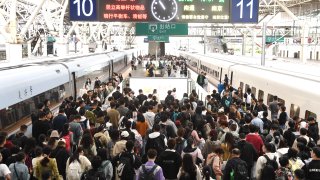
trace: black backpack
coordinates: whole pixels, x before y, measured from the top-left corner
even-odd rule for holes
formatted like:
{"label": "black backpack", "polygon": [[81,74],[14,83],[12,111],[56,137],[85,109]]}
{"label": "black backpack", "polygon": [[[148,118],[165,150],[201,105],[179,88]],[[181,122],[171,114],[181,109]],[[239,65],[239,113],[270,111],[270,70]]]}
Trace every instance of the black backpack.
{"label": "black backpack", "polygon": [[165,104],[168,105],[169,105],[174,102],[174,97],[171,95],[167,95],[167,97],[165,99]]}
{"label": "black backpack", "polygon": [[132,157],[124,156],[120,154],[119,157],[119,161],[117,163],[116,169],[116,173],[119,177],[122,180],[129,179],[133,179],[131,178],[135,175],[133,165],[135,160],[135,156],[133,155],[129,155]]}
{"label": "black backpack", "polygon": [[105,178],[104,173],[102,172],[97,171],[96,173],[93,169],[91,169],[85,172],[81,175],[81,180],[104,180]]}
{"label": "black backpack", "polygon": [[276,155],[272,160],[266,155],[262,156],[265,157],[267,161],[265,164],[266,165],[262,168],[261,175],[261,180],[274,180],[276,175],[275,171],[278,169],[278,164],[276,160]]}
{"label": "black backpack", "polygon": [[243,161],[242,160],[238,162],[233,170],[234,179],[237,180],[248,180],[249,178],[247,166],[247,164]]}
{"label": "black backpack", "polygon": [[158,166],[156,165],[155,165],[149,170],[147,170],[145,165],[142,165],[142,171],[143,173],[138,177],[140,177],[139,180],[153,180],[155,179],[155,175],[154,171],[156,170]]}
{"label": "black backpack", "polygon": [[101,136],[97,137],[94,137],[95,145],[97,150],[101,148],[103,148],[103,146],[100,140]]}
{"label": "black backpack", "polygon": [[147,142],[148,146],[148,150],[151,149],[155,149],[157,152],[159,154],[165,150],[164,137],[165,139],[164,135],[160,134],[158,137],[154,138],[148,138]]}

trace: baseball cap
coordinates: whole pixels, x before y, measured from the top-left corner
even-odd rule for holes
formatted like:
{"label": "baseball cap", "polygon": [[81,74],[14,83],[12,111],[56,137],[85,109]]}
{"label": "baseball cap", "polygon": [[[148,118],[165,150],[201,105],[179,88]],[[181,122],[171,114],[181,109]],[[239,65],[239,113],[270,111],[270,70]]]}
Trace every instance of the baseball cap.
{"label": "baseball cap", "polygon": [[125,138],[129,136],[129,133],[127,131],[123,131],[121,134],[121,137],[125,137]]}

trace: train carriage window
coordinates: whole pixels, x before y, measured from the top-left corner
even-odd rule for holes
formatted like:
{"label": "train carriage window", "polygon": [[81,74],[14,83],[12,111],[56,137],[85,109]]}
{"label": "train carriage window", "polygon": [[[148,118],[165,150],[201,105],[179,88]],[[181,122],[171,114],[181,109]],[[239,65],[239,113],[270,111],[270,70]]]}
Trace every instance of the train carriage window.
{"label": "train carriage window", "polygon": [[278,102],[279,106],[283,106],[281,105],[285,106],[285,100],[282,99],[278,97],[278,100],[279,104]]}
{"label": "train carriage window", "polygon": [[243,89],[244,83],[243,82],[240,82],[240,87],[243,93]]}
{"label": "train carriage window", "polygon": [[258,100],[261,99],[263,99],[264,95],[264,91],[260,90],[258,92]]}
{"label": "train carriage window", "polygon": [[300,107],[294,104],[291,104],[290,111],[290,117],[293,118],[295,116],[299,116],[300,112]]}
{"label": "train carriage window", "polygon": [[247,83],[245,86],[245,93],[249,87],[250,89],[250,87]]}
{"label": "train carriage window", "polygon": [[251,92],[254,96],[256,99],[256,89],[257,88],[253,87],[251,88]]}
{"label": "train carriage window", "polygon": [[317,119],[317,115],[315,113],[308,110],[306,110],[305,113],[305,119],[308,119],[310,117],[315,117],[313,118]]}
{"label": "train carriage window", "polygon": [[269,105],[272,101],[273,103],[273,95],[269,94],[268,93],[267,101],[267,105]]}

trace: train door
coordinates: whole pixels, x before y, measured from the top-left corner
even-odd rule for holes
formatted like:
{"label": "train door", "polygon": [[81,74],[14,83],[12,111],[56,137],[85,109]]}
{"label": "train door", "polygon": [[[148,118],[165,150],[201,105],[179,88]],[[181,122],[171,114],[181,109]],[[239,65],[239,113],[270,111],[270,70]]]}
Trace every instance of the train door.
{"label": "train door", "polygon": [[222,76],[223,72],[222,74],[222,68],[220,68],[220,77],[219,81],[221,85],[222,80]]}
{"label": "train door", "polygon": [[233,71],[231,71],[230,83],[231,87],[233,83]]}
{"label": "train door", "polygon": [[310,60],[312,60],[312,51],[310,51]]}
{"label": "train door", "polygon": [[128,59],[126,54],[124,57],[124,67],[128,66],[127,65],[127,63]]}
{"label": "train door", "polygon": [[313,118],[317,119],[317,117],[316,113],[312,112],[308,110],[306,110],[305,113],[305,119],[308,119],[310,117],[315,117]]}
{"label": "train door", "polygon": [[290,111],[290,117],[293,118],[294,116],[298,116],[299,118],[300,112],[300,107],[294,104],[291,104]]}
{"label": "train door", "polygon": [[113,70],[113,60],[110,60],[109,63],[108,73],[109,75],[109,80],[112,76]]}

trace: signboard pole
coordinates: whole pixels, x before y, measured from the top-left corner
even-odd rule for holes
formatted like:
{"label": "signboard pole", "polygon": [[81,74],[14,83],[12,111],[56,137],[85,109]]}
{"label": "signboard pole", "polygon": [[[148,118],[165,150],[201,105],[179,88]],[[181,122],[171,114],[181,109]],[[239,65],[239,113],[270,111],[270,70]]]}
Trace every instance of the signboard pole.
{"label": "signboard pole", "polygon": [[204,45],[204,54],[206,54],[206,29],[207,28],[203,27],[204,35],[203,41]]}
{"label": "signboard pole", "polygon": [[265,66],[265,55],[266,41],[266,34],[267,22],[264,22],[263,25],[263,34],[262,43],[262,47],[261,62],[261,66]]}

